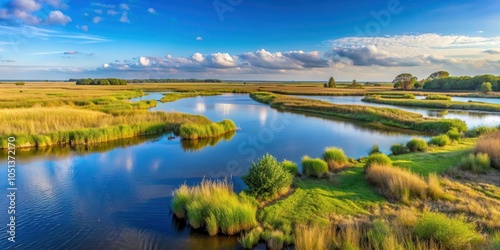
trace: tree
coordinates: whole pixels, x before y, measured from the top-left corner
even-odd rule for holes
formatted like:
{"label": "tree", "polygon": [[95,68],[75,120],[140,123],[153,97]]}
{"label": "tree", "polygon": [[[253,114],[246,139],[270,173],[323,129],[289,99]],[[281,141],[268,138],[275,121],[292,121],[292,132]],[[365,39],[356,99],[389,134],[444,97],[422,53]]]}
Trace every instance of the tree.
{"label": "tree", "polygon": [[450,76],[449,72],[445,71],[438,71],[433,73],[426,79],[428,80],[432,80],[437,79],[446,78]]}
{"label": "tree", "polygon": [[485,82],[481,85],[480,89],[483,94],[489,94],[487,93],[492,92],[492,84],[489,82]]}
{"label": "tree", "polygon": [[418,79],[411,74],[407,73],[404,73],[399,75],[391,82],[394,84],[394,88],[397,88],[407,90],[411,90],[414,86]]}
{"label": "tree", "polygon": [[356,80],[354,79],[352,82],[352,87],[354,88],[358,87],[358,84]]}
{"label": "tree", "polygon": [[272,155],[266,154],[262,159],[258,159],[256,163],[252,162],[252,165],[245,176],[242,177],[243,181],[249,188],[249,192],[257,198],[264,199],[271,198],[283,190],[291,186],[293,179],[293,175],[286,170]]}
{"label": "tree", "polygon": [[336,84],[334,78],[332,77],[331,76],[328,82],[328,87],[331,88],[336,88]]}

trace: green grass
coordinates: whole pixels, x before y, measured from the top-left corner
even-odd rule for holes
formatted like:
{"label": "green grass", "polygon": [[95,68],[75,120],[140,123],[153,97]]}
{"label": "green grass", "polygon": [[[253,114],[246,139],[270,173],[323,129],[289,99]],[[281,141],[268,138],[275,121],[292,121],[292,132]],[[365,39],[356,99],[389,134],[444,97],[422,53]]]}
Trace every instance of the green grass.
{"label": "green grass", "polygon": [[308,177],[313,177],[320,178],[324,176],[328,173],[328,165],[323,159],[317,158],[311,158],[305,155],[302,159],[303,174]]}
{"label": "green grass", "polygon": [[405,154],[409,152],[408,148],[404,145],[399,143],[391,145],[391,149],[392,155],[398,155]]}
{"label": "green grass", "polygon": [[199,139],[208,138],[218,137],[227,133],[232,132],[236,130],[236,126],[234,122],[230,120],[224,120],[220,122],[214,122],[209,124],[205,124],[185,123],[180,126],[179,133],[182,138],[188,140],[195,140]]}
{"label": "green grass", "polygon": [[231,186],[226,182],[204,180],[199,186],[190,187],[184,184],[174,192],[171,207],[177,218],[186,218],[190,225],[194,228],[205,228],[210,235],[214,235],[218,233],[229,235],[233,235],[239,232],[251,229],[256,226],[256,208],[254,204],[243,198],[235,194]]}
{"label": "green grass", "polygon": [[425,100],[440,100],[451,101],[452,98],[450,96],[444,95],[430,95],[426,96]]}
{"label": "green grass", "polygon": [[367,102],[400,106],[424,107],[429,108],[453,109],[464,110],[474,110],[485,111],[500,112],[500,104],[469,102],[448,101],[442,100],[423,100],[393,99],[379,98],[375,96],[368,96],[362,99],[362,101]]}
{"label": "green grass", "polygon": [[414,152],[424,152],[428,150],[428,146],[427,142],[423,139],[419,138],[414,138],[406,144],[406,148],[407,147],[409,151]]}
{"label": "green grass", "polygon": [[418,237],[428,240],[435,240],[448,249],[458,249],[466,246],[474,242],[482,240],[482,236],[475,230],[475,225],[465,222],[463,218],[451,218],[439,213],[427,212],[423,216],[417,223],[415,227],[415,232]]}
{"label": "green grass", "polygon": [[373,165],[386,165],[390,166],[392,165],[392,161],[389,157],[384,154],[380,153],[376,153],[368,156],[365,161],[365,166],[364,164],[365,169],[367,169],[371,167]]}
{"label": "green grass", "polygon": [[425,118],[421,115],[393,108],[387,108],[366,106],[354,105],[339,105],[323,101],[280,95],[263,92],[250,93],[251,98],[259,102],[267,104],[274,108],[288,110],[305,112],[315,114],[329,115],[365,121],[376,122],[386,125],[402,128],[435,133],[444,133],[456,127],[458,131],[465,131],[467,128],[466,123],[458,119],[441,119]]}
{"label": "green grass", "polygon": [[261,227],[257,227],[248,232],[243,234],[240,238],[239,241],[241,245],[244,249],[253,249],[254,246],[257,245],[261,237],[261,235],[263,231]]}
{"label": "green grass", "polygon": [[291,161],[285,159],[281,164],[282,164],[283,168],[284,168],[290,173],[294,176],[300,175],[299,174],[298,168],[297,164]]}
{"label": "green grass", "polygon": [[429,144],[434,145],[441,147],[448,145],[451,141],[447,134],[443,134],[431,138],[431,141],[430,139]]}
{"label": "green grass", "polygon": [[323,153],[322,157],[325,162],[327,162],[329,170],[332,171],[340,169],[344,167],[349,164],[348,159],[344,152],[341,148],[331,147],[327,147]]}
{"label": "green grass", "polygon": [[365,180],[362,166],[356,166],[348,169],[339,173],[334,181],[323,179],[306,179],[298,180],[296,186],[296,191],[291,195],[285,199],[278,201],[272,205],[262,208],[258,214],[259,221],[265,225],[269,225],[277,229],[292,228],[296,225],[309,222],[324,225],[329,223],[329,216],[333,214],[344,215],[369,214],[368,208],[385,200],[376,193],[369,183]]}
{"label": "green grass", "polygon": [[461,170],[470,171],[477,174],[483,174],[488,172],[491,168],[491,161],[488,155],[483,153],[477,153],[476,155],[472,154],[467,155],[469,156],[464,156],[458,166]]}
{"label": "green grass", "polygon": [[400,155],[390,155],[394,165],[405,168],[410,169],[414,172],[426,177],[431,172],[441,173],[456,165],[460,162],[462,157],[468,155],[473,149],[477,139],[471,138],[467,138],[459,142],[442,147],[431,147],[427,152],[421,153],[415,153]]}

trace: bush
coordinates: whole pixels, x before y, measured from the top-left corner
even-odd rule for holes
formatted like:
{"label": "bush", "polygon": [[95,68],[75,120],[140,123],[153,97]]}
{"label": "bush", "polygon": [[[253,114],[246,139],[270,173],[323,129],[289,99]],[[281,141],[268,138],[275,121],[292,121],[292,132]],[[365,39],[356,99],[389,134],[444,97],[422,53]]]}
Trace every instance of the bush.
{"label": "bush", "polygon": [[418,222],[415,227],[415,233],[420,238],[428,240],[434,240],[438,242],[443,246],[449,249],[457,249],[462,248],[475,241],[481,240],[481,236],[475,229],[474,225],[465,222],[463,218],[450,218],[443,214],[431,212],[426,212]]}
{"label": "bush", "polygon": [[291,186],[293,179],[293,175],[286,170],[273,156],[266,154],[262,159],[258,159],[257,163],[252,162],[252,165],[245,176],[242,177],[243,181],[249,188],[249,193],[260,199],[265,199],[273,197],[283,190],[288,188]]}
{"label": "bush", "polygon": [[428,146],[427,142],[423,139],[419,138],[414,138],[406,144],[406,148],[407,147],[409,151],[414,152],[423,152],[427,151],[428,147]]}
{"label": "bush", "polygon": [[461,133],[455,128],[450,130],[445,134],[449,137],[450,140],[455,141],[460,141],[461,139]]}
{"label": "bush", "polygon": [[394,144],[391,146],[391,150],[393,155],[399,155],[403,154],[408,153],[408,148],[405,148],[407,147],[403,145],[398,143],[399,144]]}
{"label": "bush", "polygon": [[427,183],[418,175],[406,170],[399,168],[381,164],[372,164],[370,168],[367,168],[366,173],[367,180],[371,183],[386,190],[389,197],[395,198],[407,204],[409,203],[411,197],[418,197],[423,199],[427,197]]}
{"label": "bush", "polygon": [[475,155],[474,154],[470,154],[467,156],[462,158],[461,163],[460,161],[459,167],[461,170],[470,171],[477,174],[483,174],[487,172],[491,167],[491,163],[490,159],[488,155],[483,153],[479,153]]}
{"label": "bush", "polygon": [[339,148],[333,147],[328,147],[330,148],[325,148],[325,150],[322,156],[323,156],[323,160],[327,162],[328,166],[331,171],[340,169],[348,164],[348,160],[343,150]]}
{"label": "bush", "polygon": [[477,126],[479,127],[475,127],[467,131],[466,130],[465,136],[468,137],[477,137],[488,134],[492,133],[498,130],[496,127],[482,126]]}
{"label": "bush", "polygon": [[369,152],[369,156],[370,155],[377,153],[381,153],[379,147],[379,146],[380,145],[377,144],[373,145]]}
{"label": "bush", "polygon": [[26,85],[25,84],[25,82],[16,82],[15,85],[20,86]]}
{"label": "bush", "polygon": [[174,192],[171,207],[177,218],[185,218],[186,215],[189,223],[195,229],[204,227],[205,226],[210,235],[214,235],[221,231],[224,234],[230,235],[253,228],[257,224],[256,217],[256,206],[245,200],[240,199],[234,192],[231,185],[226,182],[204,180],[199,186],[189,187],[185,184],[180,187]]}
{"label": "bush", "polygon": [[308,177],[313,176],[319,178],[323,177],[324,175],[328,173],[328,166],[326,162],[319,158],[314,158],[314,159],[307,156],[302,157],[303,174]]}
{"label": "bush", "polygon": [[483,136],[478,139],[475,150],[476,150],[476,152],[487,154],[491,160],[491,166],[495,168],[500,169],[500,131],[496,131],[498,132],[488,134]]}
{"label": "bush", "polygon": [[414,95],[412,94],[404,94],[403,97],[403,99],[416,99]]}
{"label": "bush", "polygon": [[299,173],[297,165],[297,164],[291,161],[285,160],[281,163],[283,167],[283,168],[294,176],[297,176]]}
{"label": "bush", "polygon": [[442,100],[451,101],[452,98],[450,96],[442,95],[428,95],[426,98],[426,100]]}
{"label": "bush", "polygon": [[451,141],[447,134],[441,134],[443,135],[436,136],[430,139],[429,144],[438,146],[442,147],[448,145]]}
{"label": "bush", "polygon": [[376,154],[375,154],[368,156],[365,162],[365,169],[367,169],[371,167],[372,165],[376,164],[383,165],[392,166],[392,161],[387,155],[380,153]]}

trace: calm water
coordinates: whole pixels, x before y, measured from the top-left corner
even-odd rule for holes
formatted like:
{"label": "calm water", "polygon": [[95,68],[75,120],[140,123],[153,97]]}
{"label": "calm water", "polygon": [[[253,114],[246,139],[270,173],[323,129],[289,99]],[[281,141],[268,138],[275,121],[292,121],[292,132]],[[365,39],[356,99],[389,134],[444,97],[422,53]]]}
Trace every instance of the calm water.
{"label": "calm water", "polygon": [[[388,152],[391,144],[408,141],[413,135],[404,131],[397,131],[372,124],[355,123],[339,119],[334,120],[317,117],[307,117],[301,114],[280,112],[255,102],[246,95],[224,95],[220,96],[190,98],[160,105],[153,110],[178,111],[204,115],[213,120],[233,119],[243,130],[223,138],[198,142],[182,143],[178,138],[168,141],[168,135],[123,140],[92,147],[66,148],[49,148],[37,151],[17,151],[17,209],[16,245],[7,241],[5,229],[0,242],[0,249],[233,249],[238,246],[236,237],[209,237],[202,233],[191,230],[183,222],[173,219],[169,207],[172,191],[182,183],[195,184],[205,178],[220,178],[231,175],[237,192],[245,188],[239,176],[245,173],[251,162],[268,151],[280,160],[285,158],[298,162],[303,155],[319,156],[325,146],[341,146],[351,158],[364,156],[373,144],[378,143],[382,151]],[[4,214],[0,218],[3,225],[7,223],[6,214],[7,200],[4,194],[7,187],[6,181],[0,183],[1,194],[0,205]],[[6,163],[0,166],[0,180],[7,179]],[[161,94],[153,94],[145,98],[160,99]],[[5,152],[1,151],[1,158],[6,159]]]}
{"label": "calm water", "polygon": [[[473,111],[443,109],[422,108],[399,106],[364,102],[360,101],[365,97],[359,96],[300,96],[298,97],[326,101],[338,104],[349,104],[360,105],[395,108],[421,114],[426,117],[455,118],[460,119],[466,122],[469,128],[485,125],[491,126],[496,125],[500,125],[500,113],[491,112]],[[500,103],[500,99],[486,98],[477,98],[453,97],[453,101],[462,101],[466,102],[470,100],[485,102],[496,102]]]}

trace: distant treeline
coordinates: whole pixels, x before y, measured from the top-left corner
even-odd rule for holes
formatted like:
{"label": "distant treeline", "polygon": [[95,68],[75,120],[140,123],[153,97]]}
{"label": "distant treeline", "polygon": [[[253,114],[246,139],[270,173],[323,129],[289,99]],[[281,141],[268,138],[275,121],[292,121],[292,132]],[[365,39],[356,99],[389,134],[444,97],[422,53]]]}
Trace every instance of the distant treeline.
{"label": "distant treeline", "polygon": [[190,78],[192,79],[137,79],[127,80],[128,83],[221,83],[222,81],[218,79],[196,79]]}
{"label": "distant treeline", "polygon": [[96,79],[86,78],[87,79],[70,79],[70,81],[74,81],[76,80],[76,84],[79,85],[127,85],[127,81],[123,79],[111,78],[100,79]]}
{"label": "distant treeline", "polygon": [[494,91],[500,91],[500,76],[488,75],[478,75],[473,77],[467,76],[447,77],[430,80],[424,83],[423,89],[434,90],[479,90],[482,84],[486,82],[490,82]]}

